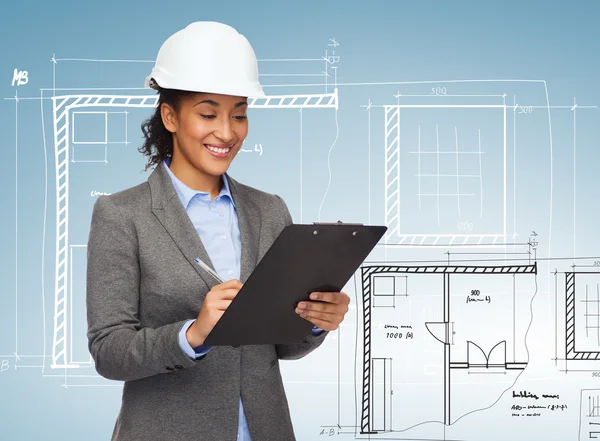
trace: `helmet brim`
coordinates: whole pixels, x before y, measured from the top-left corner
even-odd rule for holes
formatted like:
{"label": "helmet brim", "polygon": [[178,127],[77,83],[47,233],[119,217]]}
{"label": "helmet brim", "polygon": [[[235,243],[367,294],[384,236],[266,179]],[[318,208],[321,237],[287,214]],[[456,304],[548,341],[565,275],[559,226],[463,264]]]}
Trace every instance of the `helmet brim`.
{"label": "helmet brim", "polygon": [[[250,98],[268,98],[264,92],[261,86],[258,91],[254,86],[251,91],[245,88],[241,88],[238,90],[230,89],[232,90],[224,90],[220,88],[217,92],[217,90],[211,90],[210,87],[200,90],[195,90],[192,88],[186,88],[185,91],[190,91],[202,93],[212,93],[226,95],[242,96]],[[154,79],[152,75],[149,75],[145,78],[144,85],[145,88],[149,88],[154,90],[158,90],[158,86],[169,89],[179,89],[176,87],[171,87],[167,84],[160,86],[158,82]]]}

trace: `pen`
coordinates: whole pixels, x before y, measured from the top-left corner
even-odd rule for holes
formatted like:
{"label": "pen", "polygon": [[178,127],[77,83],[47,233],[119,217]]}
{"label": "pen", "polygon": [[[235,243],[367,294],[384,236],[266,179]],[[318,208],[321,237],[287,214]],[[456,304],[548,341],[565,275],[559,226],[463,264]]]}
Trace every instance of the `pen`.
{"label": "pen", "polygon": [[197,263],[206,271],[214,277],[220,283],[224,283],[224,282],[215,271],[214,271],[204,262],[197,257],[193,260]]}

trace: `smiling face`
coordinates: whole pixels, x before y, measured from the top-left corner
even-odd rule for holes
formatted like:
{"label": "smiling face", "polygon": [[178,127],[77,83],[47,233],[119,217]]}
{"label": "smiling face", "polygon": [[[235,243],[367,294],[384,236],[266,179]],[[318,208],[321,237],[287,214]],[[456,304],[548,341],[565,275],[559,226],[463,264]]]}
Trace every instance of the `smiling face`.
{"label": "smiling face", "polygon": [[165,126],[173,135],[173,148],[171,170],[187,185],[195,189],[209,191],[220,182],[220,176],[226,172],[232,161],[239,151],[248,133],[247,109],[248,105],[246,97],[203,93],[198,93],[182,99],[177,113],[169,104],[161,104],[161,115]]}

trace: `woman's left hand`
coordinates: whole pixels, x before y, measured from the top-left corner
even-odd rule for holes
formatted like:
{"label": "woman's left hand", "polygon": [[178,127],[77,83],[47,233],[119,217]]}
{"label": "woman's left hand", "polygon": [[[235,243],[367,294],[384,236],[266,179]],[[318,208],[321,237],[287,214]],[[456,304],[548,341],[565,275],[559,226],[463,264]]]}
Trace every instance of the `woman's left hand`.
{"label": "woman's left hand", "polygon": [[348,307],[350,300],[349,296],[343,292],[313,292],[310,296],[310,300],[318,300],[316,301],[304,301],[299,303],[296,309],[296,313],[316,326],[324,330],[331,331],[337,329],[339,325],[343,320],[345,315],[349,308]]}

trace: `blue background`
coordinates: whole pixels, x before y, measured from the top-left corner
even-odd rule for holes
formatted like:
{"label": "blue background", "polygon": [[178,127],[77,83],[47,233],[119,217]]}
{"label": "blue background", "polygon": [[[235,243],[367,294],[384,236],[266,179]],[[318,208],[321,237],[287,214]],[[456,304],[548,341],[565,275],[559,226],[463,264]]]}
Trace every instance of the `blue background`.
{"label": "blue background", "polygon": [[[109,440],[119,406],[121,385],[90,378],[67,379],[73,371],[50,369],[54,288],[54,171],[51,103],[37,99],[59,93],[51,88],[141,87],[152,63],[95,63],[60,61],[54,64],[51,58],[154,60],[161,43],[170,35],[193,21],[212,20],[231,24],[248,38],[260,59],[317,58],[334,49],[341,58],[337,75],[340,111],[319,110],[304,112],[303,186],[299,188],[299,122],[297,114],[273,117],[251,110],[249,144],[262,143],[264,154],[239,154],[231,173],[242,182],[284,196],[296,221],[352,219],[361,222],[383,223],[381,143],[373,148],[374,162],[368,175],[365,168],[367,120],[364,107],[371,97],[376,104],[393,104],[398,85],[359,85],[355,83],[433,81],[432,86],[453,86],[445,80],[539,80],[533,83],[475,84],[471,90],[458,84],[453,93],[507,93],[507,105],[515,95],[533,106],[568,106],[572,104],[595,106],[600,102],[598,45],[600,41],[600,4],[589,1],[560,2],[522,1],[485,2],[465,1],[275,2],[151,2],[12,2],[2,8],[0,89],[2,93],[0,128],[4,172],[0,174],[2,221],[0,236],[2,286],[0,290],[0,363],[8,369],[0,369],[0,440]],[[589,372],[565,375],[554,361],[554,270],[567,271],[576,257],[589,257],[581,263],[592,265],[600,256],[597,228],[598,208],[599,112],[594,108],[577,110],[577,157],[573,164],[573,110],[552,108],[551,156],[547,113],[540,107],[525,126],[518,161],[524,194],[513,202],[518,218],[509,228],[523,243],[532,229],[541,231],[539,257],[548,258],[540,268],[541,289],[535,304],[537,316],[531,348],[532,373],[522,379],[524,388],[559,393],[570,409],[559,414],[545,414],[541,418],[511,419],[509,398],[486,412],[460,422],[452,433],[452,439],[577,440],[579,429],[579,392],[597,386]],[[298,440],[317,440],[323,427],[339,423],[336,396],[338,342],[333,337],[316,353],[283,369]],[[96,169],[82,169],[80,178],[92,181],[97,191],[115,192],[145,179],[142,160],[133,148],[119,160],[118,174],[109,180]],[[262,77],[266,93],[324,93],[323,77]],[[92,199],[74,194],[72,212],[75,243],[84,243]],[[136,147],[141,139],[139,123],[150,111],[135,109],[127,140]],[[324,64],[283,64],[279,72],[321,73]],[[12,85],[13,69],[28,71],[28,83],[22,86]],[[354,403],[345,403],[342,424],[354,424]],[[405,250],[396,259],[415,260],[422,254]],[[277,72],[268,61],[258,61],[261,73]],[[323,195],[329,181],[327,153],[331,152],[331,192]],[[352,360],[350,335],[342,344]],[[422,405],[418,396],[407,396],[403,398]],[[341,45],[337,48],[327,47],[332,37]],[[429,87],[415,88],[412,93],[428,93]],[[444,431],[436,426],[435,436],[444,437]],[[353,378],[350,372],[345,380],[347,388]],[[373,130],[384,128],[379,118]],[[82,372],[93,376],[93,367]],[[289,86],[300,83],[318,86]]]}

